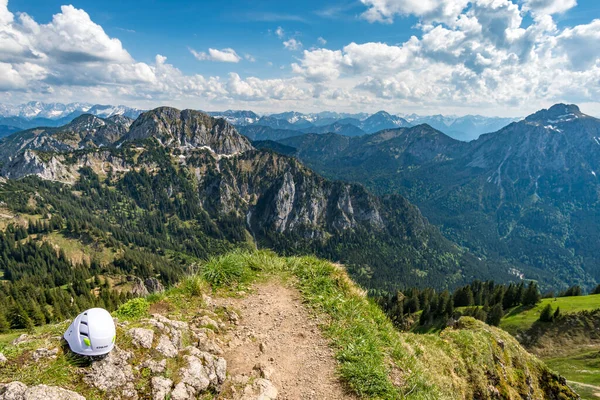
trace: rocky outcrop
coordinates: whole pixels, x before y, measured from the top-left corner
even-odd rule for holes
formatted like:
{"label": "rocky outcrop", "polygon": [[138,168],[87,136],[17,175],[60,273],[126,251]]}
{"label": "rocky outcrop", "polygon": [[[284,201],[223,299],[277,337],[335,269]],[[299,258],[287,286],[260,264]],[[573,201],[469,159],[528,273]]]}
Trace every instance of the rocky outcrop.
{"label": "rocky outcrop", "polygon": [[75,392],[52,386],[42,385],[33,386],[29,387],[21,382],[16,381],[6,384],[0,384],[0,400],[85,400],[85,397],[82,396]]}
{"label": "rocky outcrop", "polygon": [[137,277],[133,277],[133,282],[131,290],[131,293],[135,296],[140,297],[144,297],[148,295],[149,293],[145,285],[143,280]]}
{"label": "rocky outcrop", "polygon": [[154,138],[167,147],[188,148],[194,148],[207,147],[215,153],[221,155],[230,155],[244,152],[253,149],[248,139],[238,133],[235,128],[223,119],[215,119],[206,114],[192,110],[185,110],[181,111],[171,107],[161,107],[142,114],[132,125],[129,132],[125,137],[123,141],[138,141],[150,138]]}
{"label": "rocky outcrop", "polygon": [[147,278],[144,282],[144,284],[148,292],[151,294],[164,292],[165,288],[159,280],[155,278]]}
{"label": "rocky outcrop", "polygon": [[114,155],[109,151],[94,151],[73,155],[69,157],[60,154],[44,153],[32,150],[26,150],[11,157],[0,169],[0,175],[12,179],[19,179],[27,176],[34,175],[46,180],[56,181],[66,183],[72,183],[76,181],[79,176],[79,170],[83,167],[88,167],[98,174],[105,174],[109,171],[118,172],[124,172],[129,170],[129,167],[123,158]]}

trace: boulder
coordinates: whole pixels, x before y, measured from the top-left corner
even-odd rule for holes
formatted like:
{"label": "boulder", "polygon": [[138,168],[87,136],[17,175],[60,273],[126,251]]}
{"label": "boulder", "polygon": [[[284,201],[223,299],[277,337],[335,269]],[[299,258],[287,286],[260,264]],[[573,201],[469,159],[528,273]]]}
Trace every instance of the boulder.
{"label": "boulder", "polygon": [[75,392],[57,387],[44,385],[40,385],[29,387],[20,382],[14,382],[7,384],[0,384],[0,400],[85,400],[85,397],[82,396]]}
{"label": "boulder", "polygon": [[171,389],[173,384],[172,380],[162,377],[157,376],[152,378],[151,382],[152,390],[152,396],[153,400],[164,400],[168,399],[171,393]]}
{"label": "boulder", "polygon": [[188,364],[187,368],[181,368],[180,372],[181,382],[194,389],[196,395],[208,389],[211,383],[208,373],[202,361],[197,356],[186,356],[184,357]]}
{"label": "boulder", "polygon": [[28,341],[28,335],[26,334],[21,334],[21,335],[14,340],[13,339],[12,345],[14,345],[15,346]]}
{"label": "boulder", "polygon": [[150,349],[152,346],[154,335],[154,331],[150,329],[138,328],[132,328],[127,333],[131,338],[133,343],[136,347],[141,348]]}
{"label": "boulder", "polygon": [[277,399],[278,391],[271,381],[263,378],[258,378],[260,379],[255,380],[253,384],[246,387],[242,396],[240,400],[273,400]]}
{"label": "boulder", "polygon": [[0,365],[4,364],[9,361],[8,360],[4,355],[5,354],[0,353]]}

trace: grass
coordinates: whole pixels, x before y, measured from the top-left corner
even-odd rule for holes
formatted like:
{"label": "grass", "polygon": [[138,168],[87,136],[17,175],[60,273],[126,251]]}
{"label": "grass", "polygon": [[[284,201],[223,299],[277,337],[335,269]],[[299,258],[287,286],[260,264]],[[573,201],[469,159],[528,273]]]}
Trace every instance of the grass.
{"label": "grass", "polygon": [[509,332],[514,334],[520,331],[526,331],[538,320],[542,310],[547,304],[551,304],[554,310],[559,306],[562,314],[573,313],[586,310],[591,310],[600,308],[600,295],[590,295],[586,296],[580,296],[544,299],[533,308],[518,307],[508,311],[507,315],[503,318],[500,324],[501,328]]}
{"label": "grass", "polygon": [[[546,364],[552,369],[560,372],[578,392],[584,400],[594,400],[600,398],[600,353],[597,351],[587,351],[568,356],[545,359]],[[587,386],[588,384],[597,388]]]}

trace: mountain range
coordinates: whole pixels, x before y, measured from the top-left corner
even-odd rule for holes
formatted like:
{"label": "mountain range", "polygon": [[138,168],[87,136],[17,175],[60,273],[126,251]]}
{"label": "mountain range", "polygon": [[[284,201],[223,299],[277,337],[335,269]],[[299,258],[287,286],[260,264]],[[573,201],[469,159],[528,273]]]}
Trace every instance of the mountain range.
{"label": "mountain range", "polygon": [[[437,115],[431,116],[421,116],[414,114],[402,116],[392,115],[382,110],[374,114],[360,113],[344,113],[330,112],[310,113],[288,112],[265,115],[259,115],[251,111],[228,110],[220,112],[206,112],[212,117],[225,119],[253,140],[276,140],[282,137],[282,130],[289,131],[283,135],[290,137],[297,134],[291,132],[310,133],[337,133],[348,136],[358,136],[383,130],[417,125],[425,123],[457,139],[467,141],[475,139],[481,134],[495,131],[516,120],[509,118],[498,118],[478,116],[465,116],[461,117]],[[90,114],[104,118],[116,115],[122,115],[134,119],[141,114],[142,110],[125,106],[97,105],[86,103],[71,103],[67,104],[57,103],[30,102],[22,105],[12,105],[0,104],[0,137],[6,136],[17,131],[39,127],[56,127],[63,126],[82,114]]]}
{"label": "mountain range", "polygon": [[0,104],[0,137],[6,136],[17,131],[39,127],[59,127],[68,123],[83,114],[89,114],[104,118],[120,115],[130,118],[136,118],[143,111],[141,110],[121,105],[117,106],[82,103],[71,103],[67,104],[57,103],[46,103],[34,101],[15,106]]}
{"label": "mountain range", "polygon": [[[377,194],[400,193],[417,205],[428,219],[440,228],[447,238],[467,248],[481,258],[502,260],[513,265],[516,273],[540,280],[550,287],[563,287],[567,284],[579,284],[592,288],[600,279],[600,260],[596,238],[600,235],[600,184],[596,173],[600,168],[600,120],[583,114],[576,105],[557,104],[549,109],[540,111],[493,133],[486,134],[471,142],[458,141],[427,125],[388,130],[356,138],[333,134],[321,135],[308,134],[279,140],[277,144],[326,177],[362,183]],[[263,142],[260,147],[269,147],[269,142]]]}
{"label": "mountain range", "polygon": [[148,210],[177,208],[175,204],[195,210],[185,214],[194,219],[200,212],[217,233],[217,237],[232,243],[253,241],[260,245],[288,253],[315,253],[327,258],[346,263],[356,278],[366,286],[377,290],[429,284],[454,287],[478,277],[510,280],[509,267],[481,261],[446,239],[422,217],[418,209],[399,195],[376,197],[359,185],[326,180],[299,163],[296,159],[257,149],[228,122],[197,111],[162,107],[142,114],[134,121],[120,115],[105,119],[86,114],[59,128],[37,128],[13,134],[0,142],[1,175],[12,180],[32,176],[65,184],[67,191],[83,178],[81,170],[114,180],[111,184],[121,188],[130,200]]}

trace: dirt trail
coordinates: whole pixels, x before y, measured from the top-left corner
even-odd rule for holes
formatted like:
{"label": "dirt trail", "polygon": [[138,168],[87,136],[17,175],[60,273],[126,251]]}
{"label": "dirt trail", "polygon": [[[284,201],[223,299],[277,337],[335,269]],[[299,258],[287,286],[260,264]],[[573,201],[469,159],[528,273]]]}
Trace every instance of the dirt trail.
{"label": "dirt trail", "polygon": [[252,293],[241,299],[219,299],[220,304],[239,310],[241,319],[236,329],[228,334],[229,343],[224,356],[228,364],[228,371],[231,377],[252,376],[254,367],[258,364],[268,371],[268,378],[279,391],[278,399],[299,400],[317,399],[322,400],[355,399],[355,397],[347,393],[335,374],[336,362],[327,341],[322,335],[315,320],[303,306],[299,291],[279,282],[273,281],[256,285]]}

